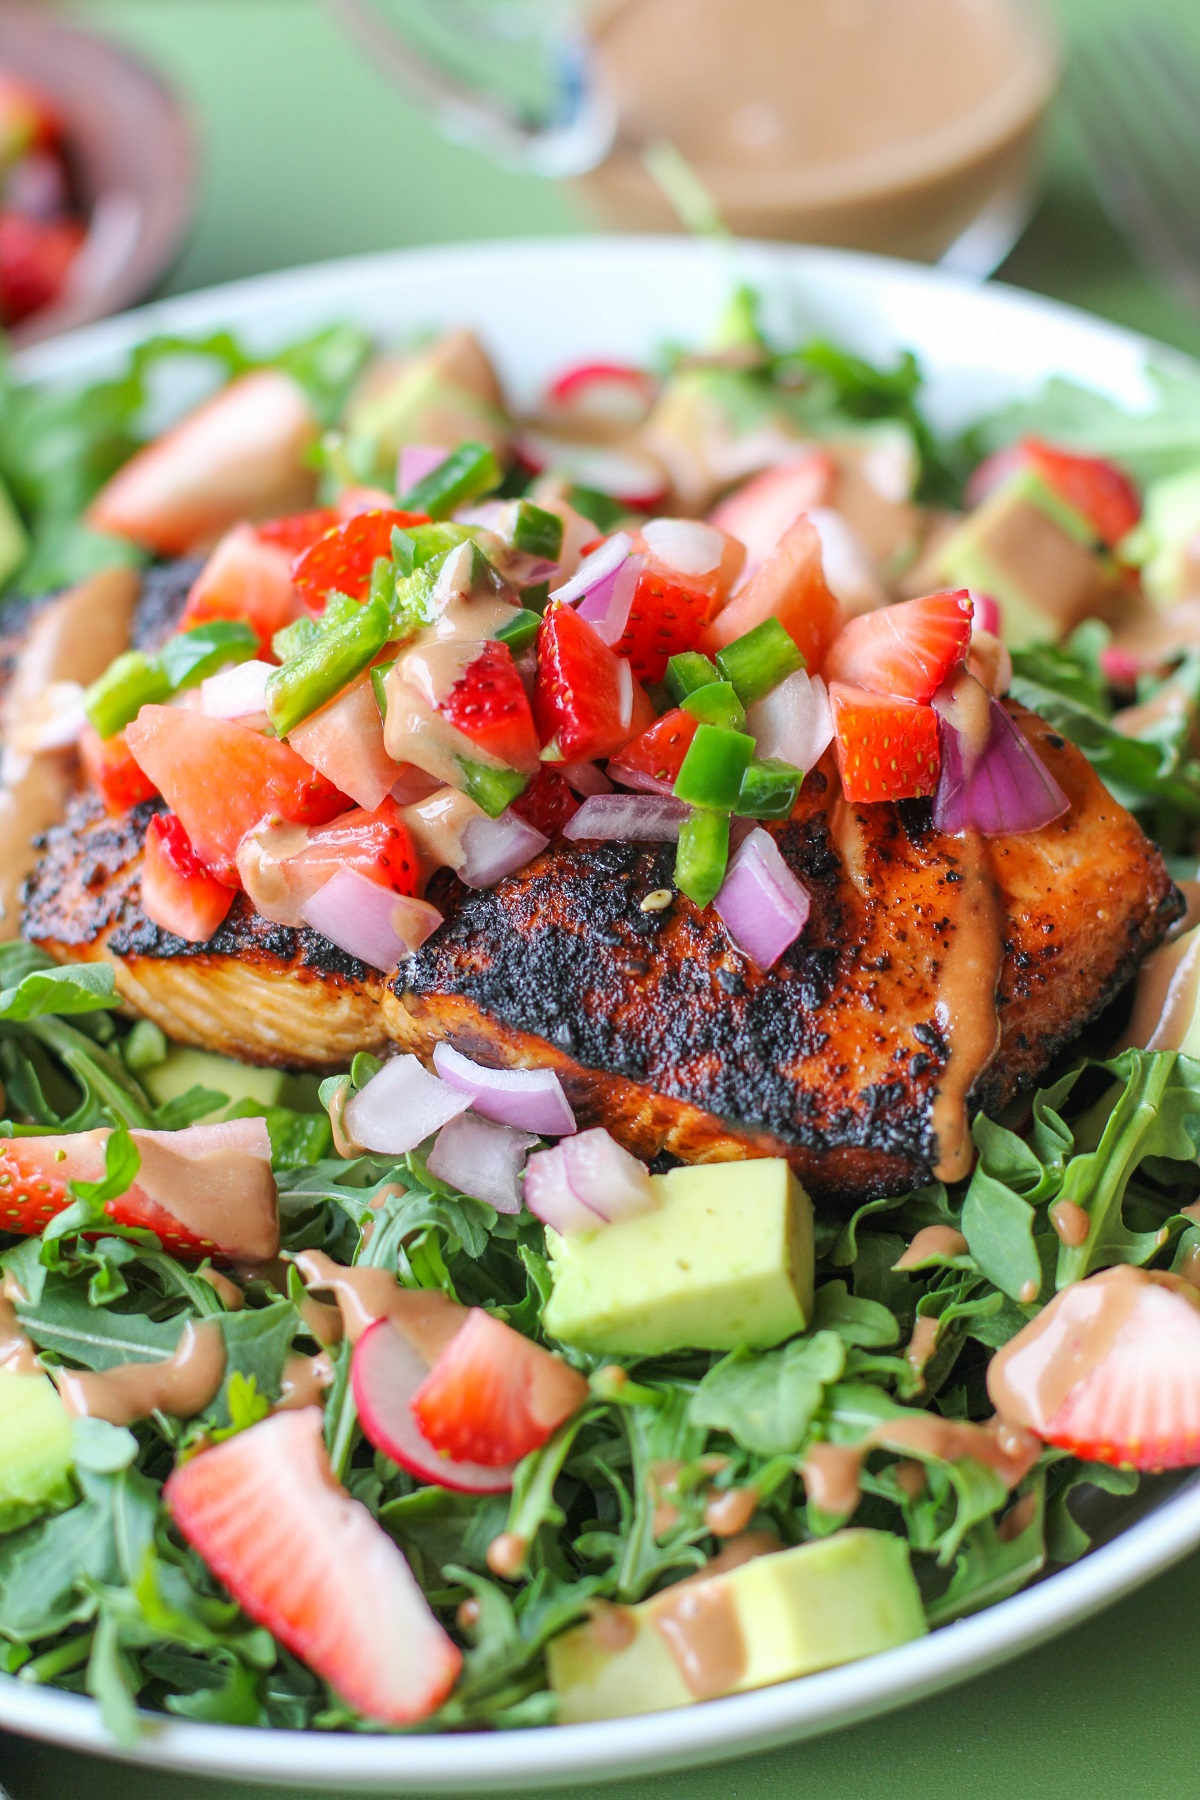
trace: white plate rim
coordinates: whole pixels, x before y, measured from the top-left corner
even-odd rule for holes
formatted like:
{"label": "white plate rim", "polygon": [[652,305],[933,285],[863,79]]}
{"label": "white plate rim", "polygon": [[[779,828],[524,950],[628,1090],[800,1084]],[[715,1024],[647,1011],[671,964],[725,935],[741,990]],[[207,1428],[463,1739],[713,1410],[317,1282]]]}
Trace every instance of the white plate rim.
{"label": "white plate rim", "polygon": [[[659,1772],[778,1746],[875,1716],[976,1676],[1108,1606],[1200,1546],[1200,1476],[1193,1476],[1166,1500],[1080,1562],[1006,1601],[897,1650],[754,1693],[622,1721],[491,1733],[402,1736],[281,1731],[208,1725],[147,1715],[145,1733],[135,1746],[120,1746],[107,1734],[92,1700],[0,1676],[0,1726],[76,1750],[175,1771],[344,1790],[410,1792],[458,1792],[518,1789]],[[156,303],[23,352],[13,362],[22,379],[89,377],[152,332],[199,332],[226,321],[254,323],[288,307],[332,319],[353,310],[353,296],[410,277],[455,285],[551,266],[580,280],[615,271],[711,281],[714,265],[726,275],[732,261],[751,278],[784,280],[817,294],[826,287],[887,293],[973,311],[979,331],[1002,333],[1006,324],[1111,359],[1102,385],[1135,404],[1145,395],[1147,362],[1197,369],[1185,354],[1052,300],[992,283],[985,288],[938,271],[856,253],[744,243],[728,251],[676,238],[512,239],[372,254],[261,276]]]}

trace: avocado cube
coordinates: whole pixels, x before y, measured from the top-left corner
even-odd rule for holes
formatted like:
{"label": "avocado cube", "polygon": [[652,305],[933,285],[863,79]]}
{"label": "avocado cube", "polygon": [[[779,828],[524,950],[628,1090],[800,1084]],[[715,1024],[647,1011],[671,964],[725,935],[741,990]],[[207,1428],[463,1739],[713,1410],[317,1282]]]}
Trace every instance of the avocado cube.
{"label": "avocado cube", "polygon": [[1200,595],[1200,466],[1194,466],[1152,482],[1145,490],[1142,521],[1120,543],[1121,557],[1140,566],[1143,590],[1152,601],[1165,606]]}
{"label": "avocado cube", "polygon": [[1110,616],[1121,594],[1121,576],[1111,558],[1097,552],[1092,527],[1032,470],[1020,470],[973,512],[941,546],[937,560],[937,578],[956,587],[971,587],[990,594],[1000,606],[1005,641],[1012,649],[1059,640],[1088,616]]}
{"label": "avocado cube", "polygon": [[547,1230],[554,1286],[545,1314],[546,1331],[563,1342],[601,1354],[650,1355],[686,1348],[722,1350],[771,1347],[804,1330],[813,1310],[813,1214],[808,1195],[782,1158],[688,1166],[652,1178],[658,1209],[592,1233],[564,1237]]}
{"label": "avocado cube", "polygon": [[[162,1062],[142,1072],[140,1080],[158,1106],[181,1097],[195,1086],[222,1093],[234,1104],[248,1100],[265,1107],[281,1104],[289,1079],[283,1071],[242,1064],[217,1054],[172,1044]],[[204,1117],[211,1120],[219,1119],[227,1109],[223,1101]]]}
{"label": "avocado cube", "polygon": [[70,1478],[73,1461],[71,1419],[49,1376],[0,1368],[0,1531],[11,1531],[50,1510],[67,1506],[76,1498]]}
{"label": "avocado cube", "polygon": [[722,1694],[744,1692],[876,1654],[923,1635],[928,1628],[905,1540],[885,1532],[853,1528],[793,1548],[757,1557],[728,1572],[693,1578],[635,1606],[611,1608],[549,1643],[547,1650],[549,1680],[558,1698],[559,1723],[580,1723],[672,1708]]}

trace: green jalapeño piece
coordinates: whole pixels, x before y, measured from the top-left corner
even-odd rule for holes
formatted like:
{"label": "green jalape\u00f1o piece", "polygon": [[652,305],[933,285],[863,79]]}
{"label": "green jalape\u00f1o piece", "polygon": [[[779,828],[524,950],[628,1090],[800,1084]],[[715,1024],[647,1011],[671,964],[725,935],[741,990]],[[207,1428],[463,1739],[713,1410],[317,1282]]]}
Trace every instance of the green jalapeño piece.
{"label": "green jalape\u00f1o piece", "polygon": [[738,816],[759,819],[783,820],[790,817],[804,779],[804,772],[782,759],[753,760],[743,775],[740,795],[734,810]]}
{"label": "green jalape\u00f1o piece", "polygon": [[510,769],[490,767],[461,757],[457,759],[464,778],[464,790],[490,817],[497,818],[528,786],[529,776]]}
{"label": "green jalape\u00f1o piece", "polygon": [[668,694],[675,705],[681,705],[689,695],[720,680],[717,668],[707,657],[698,652],[684,652],[675,654],[668,660],[664,684]]}
{"label": "green jalape\u00f1o piece", "polygon": [[266,698],[268,715],[279,737],[284,737],[306,718],[330,701],[369,665],[391,636],[391,617],[388,605],[379,599],[360,604],[351,618],[322,634],[317,641],[267,678]]}
{"label": "green jalape\u00f1o piece", "polygon": [[481,443],[468,441],[461,444],[398,500],[401,510],[423,512],[435,521],[448,518],[458,508],[498,487],[503,479],[503,472],[491,447]]}
{"label": "green jalape\u00f1o piece", "polygon": [[748,734],[702,722],[698,727],[686,754],[674,786],[675,796],[693,806],[732,812],[740,797],[742,780],[754,754],[754,739]]}
{"label": "green jalape\u00f1o piece", "polygon": [[747,721],[745,710],[732,684],[727,681],[713,681],[685,696],[681,702],[682,708],[704,723],[728,728],[740,733],[745,731]]}
{"label": "green jalape\u00f1o piece", "polygon": [[675,885],[699,907],[705,907],[714,899],[724,880],[728,858],[729,836],[729,818],[726,813],[698,807],[681,823],[675,869]]}
{"label": "green jalape\u00f1o piece", "polygon": [[768,618],[718,653],[716,661],[722,676],[733,685],[743,705],[749,707],[762,698],[791,674],[805,667],[805,658],[778,619]]}

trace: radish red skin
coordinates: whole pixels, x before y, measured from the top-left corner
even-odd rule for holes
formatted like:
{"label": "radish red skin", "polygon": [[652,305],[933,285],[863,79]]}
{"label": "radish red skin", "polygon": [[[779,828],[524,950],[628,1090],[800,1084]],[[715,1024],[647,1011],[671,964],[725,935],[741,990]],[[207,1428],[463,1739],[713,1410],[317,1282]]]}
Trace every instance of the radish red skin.
{"label": "radish red skin", "polygon": [[427,1377],[429,1367],[393,1322],[385,1318],[376,1321],[364,1334],[354,1351],[351,1375],[354,1396],[362,1428],[371,1445],[420,1480],[456,1491],[481,1494],[506,1492],[511,1488],[516,1465],[487,1467],[477,1463],[457,1461],[441,1454],[424,1436],[411,1409],[410,1400]]}

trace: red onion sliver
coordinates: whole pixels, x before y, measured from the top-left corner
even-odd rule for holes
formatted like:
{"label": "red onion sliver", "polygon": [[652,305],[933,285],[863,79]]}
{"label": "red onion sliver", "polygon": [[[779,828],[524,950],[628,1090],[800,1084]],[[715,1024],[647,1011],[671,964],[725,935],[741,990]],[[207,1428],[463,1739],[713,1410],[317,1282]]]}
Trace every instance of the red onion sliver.
{"label": "red onion sliver", "polygon": [[266,685],[274,666],[262,660],[252,660],[224,670],[204,680],[200,686],[200,710],[208,716],[220,719],[246,721],[255,718],[267,722]]}
{"label": "red onion sliver", "polygon": [[417,444],[406,444],[400,448],[397,467],[396,487],[398,495],[403,496],[446,460],[450,453],[446,447]]}
{"label": "red onion sliver", "polygon": [[611,794],[612,784],[594,761],[558,765],[558,770],[574,793],[584,796]]}
{"label": "red onion sliver", "polygon": [[469,1096],[476,1112],[497,1122],[542,1135],[572,1135],[576,1130],[574,1116],[557,1074],[548,1069],[497,1069],[478,1064],[443,1041],[434,1048],[434,1063],[440,1077]]}
{"label": "red onion sliver", "polygon": [[632,540],[626,532],[617,532],[605,540],[582,561],[571,579],[551,592],[550,599],[571,604],[585,599],[604,583],[615,577],[632,550]]}
{"label": "red onion sliver", "polygon": [[719,567],[724,553],[725,541],[722,533],[711,525],[694,520],[664,517],[650,520],[642,529],[642,538],[655,559],[681,574],[697,577],[711,573]]}
{"label": "red onion sliver", "polygon": [[353,867],[344,867],[336,871],[300,908],[302,920],[346,953],[380,970],[390,971],[417,949],[442,922],[442,915],[428,902],[401,896],[375,882]]}
{"label": "red onion sliver", "polygon": [[[938,714],[942,767],[933,805],[933,822],[937,829],[954,835],[974,829],[986,836],[1027,833],[1045,827],[1069,808],[1069,799],[1001,704],[969,676],[959,676],[953,685],[947,682],[932,700]],[[986,699],[986,733],[964,729],[969,702],[980,708]]]}
{"label": "red onion sliver", "polygon": [[465,884],[478,888],[490,887],[508,875],[523,867],[548,846],[549,839],[509,809],[493,820],[485,817],[469,820],[462,833],[463,862],[457,872]]}
{"label": "red onion sliver", "polygon": [[756,755],[762,758],[780,758],[807,772],[813,768],[832,741],[834,733],[832,712],[824,680],[801,670],[795,672],[749,709],[747,729],[756,738]]}
{"label": "red onion sliver", "polygon": [[388,1061],[345,1106],[344,1123],[347,1136],[368,1150],[396,1156],[404,1155],[468,1109],[471,1097],[427,1071],[415,1056],[406,1054]]}
{"label": "red onion sliver", "polygon": [[562,1235],[599,1230],[607,1221],[574,1194],[567,1176],[562,1144],[530,1156],[526,1166],[524,1196],[525,1205],[533,1215]]}
{"label": "red onion sliver", "polygon": [[580,616],[592,625],[602,640],[611,647],[618,642],[626,630],[640,578],[645,566],[645,557],[631,554],[614,574],[609,577],[587,596],[578,608]]}
{"label": "red onion sliver", "polygon": [[772,836],[760,826],[749,833],[735,855],[713,905],[737,946],[762,969],[769,969],[804,929],[811,907],[810,895],[786,864]]}
{"label": "red onion sliver", "polygon": [[662,842],[678,841],[681,824],[688,814],[687,806],[670,796],[669,795],[613,794],[588,796],[563,829],[563,836],[570,841],[593,840],[599,841]]}
{"label": "red onion sliver", "polygon": [[442,1127],[426,1162],[430,1173],[463,1193],[492,1205],[499,1212],[516,1215],[521,1209],[520,1177],[529,1151],[538,1141],[538,1136],[464,1113]]}
{"label": "red onion sliver", "polygon": [[597,1127],[567,1138],[557,1148],[562,1157],[567,1181],[576,1198],[608,1223],[633,1218],[655,1209],[658,1204],[647,1167],[617,1143],[607,1130]]}

